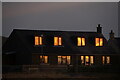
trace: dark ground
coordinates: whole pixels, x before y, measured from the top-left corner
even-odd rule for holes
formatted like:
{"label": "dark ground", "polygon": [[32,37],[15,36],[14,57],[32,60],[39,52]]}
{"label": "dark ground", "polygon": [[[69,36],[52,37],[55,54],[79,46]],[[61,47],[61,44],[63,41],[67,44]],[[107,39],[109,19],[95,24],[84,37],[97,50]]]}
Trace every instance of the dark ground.
{"label": "dark ground", "polygon": [[18,72],[20,73],[7,73],[2,75],[3,77],[3,79],[1,80],[120,80],[120,76],[119,78],[120,74],[118,73],[91,73],[87,72],[77,73],[66,73],[68,74],[64,73],[48,73],[50,72],[44,73],[37,72],[33,73],[35,72],[31,73],[22,73]]}

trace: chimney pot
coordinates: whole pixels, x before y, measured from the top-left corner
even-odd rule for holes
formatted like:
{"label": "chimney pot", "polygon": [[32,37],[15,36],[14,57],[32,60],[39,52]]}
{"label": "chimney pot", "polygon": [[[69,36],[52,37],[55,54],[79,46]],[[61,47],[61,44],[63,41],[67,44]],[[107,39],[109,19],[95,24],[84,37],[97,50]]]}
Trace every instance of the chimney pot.
{"label": "chimney pot", "polygon": [[102,26],[101,28],[100,24],[98,24],[97,29],[97,33],[102,33]]}
{"label": "chimney pot", "polygon": [[110,33],[109,32],[110,38],[112,41],[114,38],[114,33],[112,29]]}

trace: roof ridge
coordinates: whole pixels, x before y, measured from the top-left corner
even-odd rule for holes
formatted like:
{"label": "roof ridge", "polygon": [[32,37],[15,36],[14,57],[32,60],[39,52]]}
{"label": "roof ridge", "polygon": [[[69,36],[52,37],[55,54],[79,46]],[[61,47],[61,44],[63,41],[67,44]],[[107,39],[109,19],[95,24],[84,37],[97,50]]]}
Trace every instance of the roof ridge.
{"label": "roof ridge", "polygon": [[13,29],[13,31],[49,31],[62,32],[76,32],[89,33],[98,33],[94,31],[84,31],[72,30],[48,30],[50,29],[46,30],[42,30],[44,29],[39,30],[35,30],[27,29]]}

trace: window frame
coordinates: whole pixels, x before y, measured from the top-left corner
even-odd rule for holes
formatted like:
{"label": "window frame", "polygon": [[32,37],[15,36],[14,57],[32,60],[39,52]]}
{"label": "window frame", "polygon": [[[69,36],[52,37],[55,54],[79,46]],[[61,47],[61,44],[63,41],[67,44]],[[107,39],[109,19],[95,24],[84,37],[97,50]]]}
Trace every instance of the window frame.
{"label": "window frame", "polygon": [[82,47],[86,46],[86,39],[87,38],[83,37],[78,36],[77,39],[77,45],[78,47]]}
{"label": "window frame", "polygon": [[[104,38],[103,37],[95,37],[95,45],[96,47],[103,47],[104,46]],[[99,41],[97,42],[97,41]],[[102,41],[101,41],[102,40]],[[101,42],[102,42],[102,43]]]}
{"label": "window frame", "polygon": [[[34,45],[36,46],[42,46],[43,44],[43,36],[34,36]],[[38,37],[38,41],[37,39],[38,43],[37,41],[38,44],[36,45],[36,37]]]}
{"label": "window frame", "polygon": [[[60,56],[57,56],[57,61],[58,65],[70,65],[71,63],[71,56],[67,56],[61,55],[63,56],[58,55]],[[65,59],[65,63],[63,63],[63,60]],[[63,58],[64,56],[65,58]]]}
{"label": "window frame", "polygon": [[[63,46],[63,40],[62,40],[63,39],[62,36],[54,36],[54,46]],[[57,38],[55,39],[55,38]],[[57,39],[57,40],[56,40]]]}
{"label": "window frame", "polygon": [[[40,61],[39,59],[41,65],[42,64],[48,64],[49,63],[48,59],[49,61],[49,56],[45,55],[40,55],[39,57]],[[47,57],[47,61],[46,59]]]}

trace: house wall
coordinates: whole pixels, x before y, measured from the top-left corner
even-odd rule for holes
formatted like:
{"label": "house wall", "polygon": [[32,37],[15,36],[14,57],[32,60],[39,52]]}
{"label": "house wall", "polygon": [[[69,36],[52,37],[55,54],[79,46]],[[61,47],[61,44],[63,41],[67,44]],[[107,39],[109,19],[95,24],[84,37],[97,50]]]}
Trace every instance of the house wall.
{"label": "house wall", "polygon": [[102,56],[100,55],[95,55],[94,58],[94,64],[97,65],[102,65]]}
{"label": "house wall", "polygon": [[32,55],[29,53],[18,53],[16,56],[16,65],[28,65],[32,64]]}

